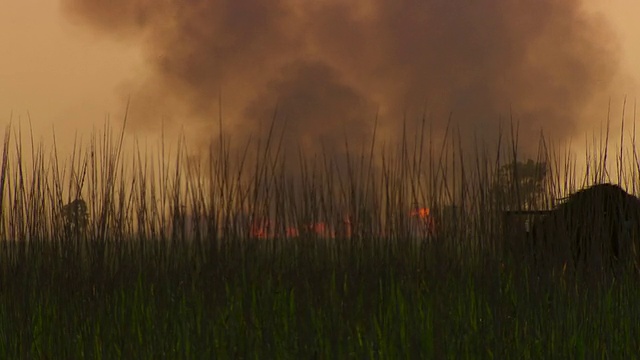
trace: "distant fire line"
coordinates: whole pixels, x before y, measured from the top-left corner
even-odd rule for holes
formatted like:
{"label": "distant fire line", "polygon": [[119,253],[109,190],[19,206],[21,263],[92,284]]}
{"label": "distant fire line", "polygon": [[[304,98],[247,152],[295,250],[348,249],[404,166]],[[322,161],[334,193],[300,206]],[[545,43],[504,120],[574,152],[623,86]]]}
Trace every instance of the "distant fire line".
{"label": "distant fire line", "polygon": [[[294,226],[288,226],[278,229],[274,226],[272,221],[263,219],[251,221],[249,234],[251,238],[265,239],[277,237],[279,232],[288,238],[296,238],[305,234],[325,238],[332,238],[341,237],[350,238],[353,233],[353,227],[351,217],[343,217],[341,226],[333,227],[328,223],[323,221],[311,222],[298,227]],[[409,220],[418,220],[412,225],[417,225],[419,231],[432,236],[436,234],[436,224],[429,208],[425,207],[417,207],[408,212]]]}

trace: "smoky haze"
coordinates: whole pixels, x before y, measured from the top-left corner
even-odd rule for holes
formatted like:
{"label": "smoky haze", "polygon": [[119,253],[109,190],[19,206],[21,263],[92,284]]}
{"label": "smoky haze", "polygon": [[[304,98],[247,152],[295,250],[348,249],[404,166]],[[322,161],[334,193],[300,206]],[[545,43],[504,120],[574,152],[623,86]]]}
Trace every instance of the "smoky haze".
{"label": "smoky haze", "polygon": [[[217,132],[221,102],[225,129],[237,138],[264,134],[277,108],[277,118],[286,124],[284,149],[293,151],[300,146],[309,151],[343,148],[345,135],[356,148],[370,141],[374,120],[378,116],[381,135],[397,139],[404,120],[414,121],[426,114],[436,136],[443,134],[450,114],[463,133],[491,140],[510,117],[518,121],[522,134],[538,134],[541,130],[561,141],[575,134],[585,122],[594,100],[606,107],[607,92],[618,72],[618,47],[613,33],[601,18],[584,10],[583,0],[496,0],[474,1],[430,0],[381,0],[359,1],[329,0],[190,0],[61,0],[69,19],[119,38],[141,42],[146,49],[149,70],[138,89],[126,93],[132,97],[131,125],[143,129],[157,129],[161,120],[186,129],[187,134],[204,143]],[[537,146],[537,136],[520,136],[520,146],[532,150]]]}

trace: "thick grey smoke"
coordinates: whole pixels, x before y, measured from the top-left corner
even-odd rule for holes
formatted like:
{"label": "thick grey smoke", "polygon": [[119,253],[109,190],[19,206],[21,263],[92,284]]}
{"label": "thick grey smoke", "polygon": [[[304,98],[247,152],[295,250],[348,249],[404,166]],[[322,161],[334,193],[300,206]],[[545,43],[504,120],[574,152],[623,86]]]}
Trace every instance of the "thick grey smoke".
{"label": "thick grey smoke", "polygon": [[[171,113],[176,124],[187,120],[189,129],[207,139],[215,134],[221,98],[227,130],[238,136],[266,130],[277,106],[279,119],[287,119],[286,145],[295,150],[300,143],[305,149],[318,150],[320,142],[333,149],[343,143],[345,135],[356,144],[362,144],[370,138],[374,119],[378,113],[384,134],[394,137],[404,120],[419,119],[426,109],[437,135],[444,129],[450,111],[462,130],[488,138],[497,135],[498,123],[513,115],[520,123],[521,133],[536,134],[542,129],[560,141],[576,132],[593,100],[605,94],[618,70],[617,43],[605,22],[584,10],[582,0],[495,0],[473,1],[430,0],[128,0],[62,0],[65,11],[74,19],[119,37],[137,40],[144,44],[152,74],[138,92],[132,94],[133,110],[131,121],[142,127],[156,127],[161,119]],[[524,148],[535,148],[537,137],[520,137]]]}

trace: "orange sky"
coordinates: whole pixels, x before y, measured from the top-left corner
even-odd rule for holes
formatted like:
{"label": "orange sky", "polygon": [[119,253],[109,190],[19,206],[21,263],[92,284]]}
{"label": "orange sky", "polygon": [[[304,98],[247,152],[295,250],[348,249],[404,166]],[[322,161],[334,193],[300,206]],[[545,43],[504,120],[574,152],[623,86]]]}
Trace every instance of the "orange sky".
{"label": "orange sky", "polygon": [[[102,126],[108,113],[117,118],[125,106],[121,94],[126,93],[129,86],[133,89],[138,86],[135,82],[145,70],[141,54],[132,42],[118,42],[112,38],[99,35],[82,27],[72,24],[63,16],[56,1],[23,0],[4,2],[0,14],[0,44],[2,51],[0,58],[0,118],[4,124],[8,123],[13,113],[13,120],[22,119],[23,126],[27,125],[27,112],[30,113],[36,136],[51,137],[51,126],[55,126],[59,143],[70,140],[76,131],[88,134],[93,126]],[[594,8],[604,13],[608,19],[612,20],[624,46],[625,62],[630,74],[640,79],[640,25],[633,15],[640,13],[640,3],[636,0],[592,0]],[[619,94],[611,94],[614,106],[622,103],[622,96],[628,95],[633,99],[639,89],[630,83],[628,89],[621,89]]]}
{"label": "orange sky", "polygon": [[88,133],[93,125],[102,125],[107,114],[120,113],[125,104],[117,97],[117,88],[123,86],[127,79],[143,69],[140,54],[131,44],[120,44],[110,39],[84,31],[62,18],[56,1],[22,0],[4,2],[0,14],[0,44],[3,49],[0,58],[0,117],[5,125],[13,115],[14,123],[21,118],[23,126],[28,125],[27,118],[29,112],[35,132],[47,138],[51,135],[53,125],[61,142],[72,136],[74,132]]}

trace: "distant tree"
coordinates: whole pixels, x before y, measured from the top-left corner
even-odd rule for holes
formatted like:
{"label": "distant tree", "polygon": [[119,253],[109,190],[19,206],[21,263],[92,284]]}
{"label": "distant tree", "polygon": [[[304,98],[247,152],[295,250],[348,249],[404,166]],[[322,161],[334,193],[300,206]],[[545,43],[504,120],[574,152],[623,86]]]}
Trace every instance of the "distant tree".
{"label": "distant tree", "polygon": [[66,234],[80,233],[87,227],[88,223],[88,211],[87,206],[84,200],[81,199],[77,199],[72,202],[63,206],[61,214],[64,225],[64,229]]}
{"label": "distant tree", "polygon": [[529,159],[525,162],[518,161],[501,166],[498,170],[497,175],[490,189],[490,194],[494,201],[507,208],[512,210],[525,209],[531,209],[538,206],[542,198],[544,187],[544,182],[549,172],[549,168],[547,162],[539,162]]}

